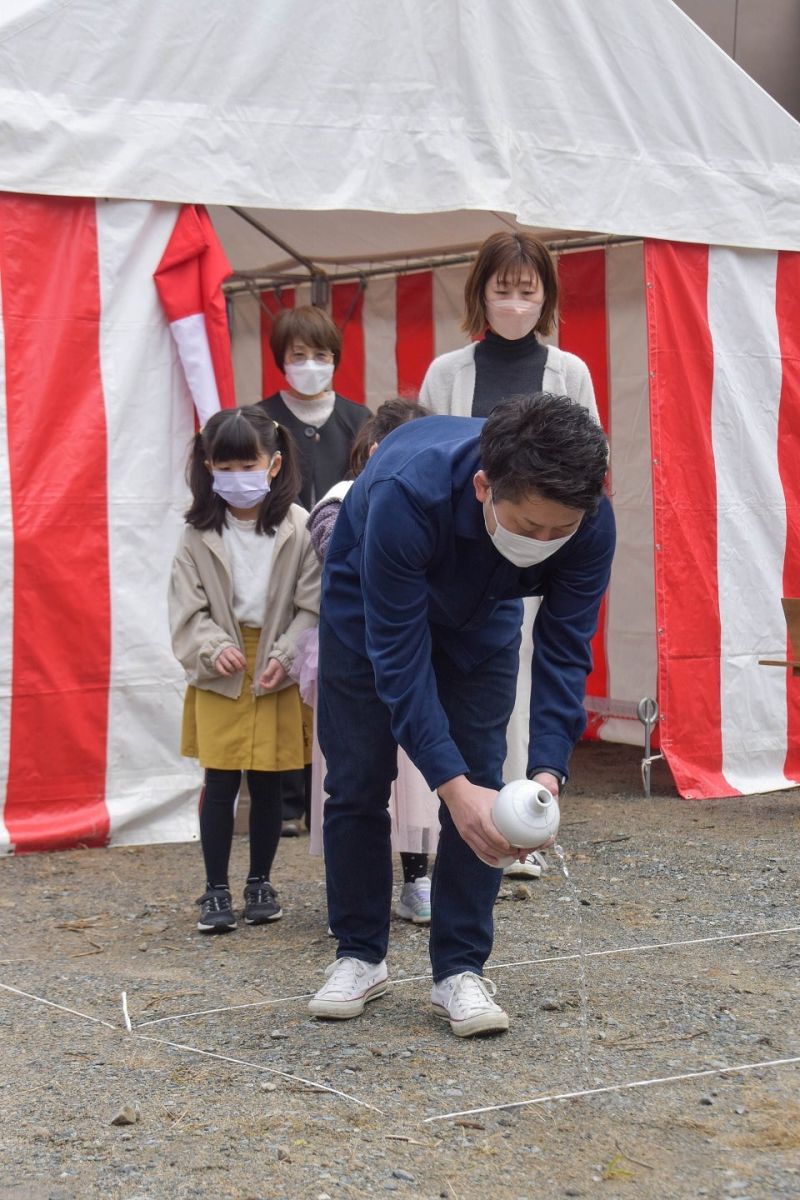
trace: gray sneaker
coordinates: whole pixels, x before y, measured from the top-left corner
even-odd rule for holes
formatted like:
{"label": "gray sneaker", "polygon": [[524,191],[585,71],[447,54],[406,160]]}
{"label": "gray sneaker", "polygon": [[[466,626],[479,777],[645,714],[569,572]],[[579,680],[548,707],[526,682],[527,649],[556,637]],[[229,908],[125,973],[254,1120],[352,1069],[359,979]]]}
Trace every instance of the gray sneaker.
{"label": "gray sneaker", "polygon": [[198,930],[205,933],[223,933],[237,929],[237,921],[233,911],[231,893],[227,887],[215,887],[209,889],[195,902],[201,906],[200,915],[197,924]]}
{"label": "gray sneaker", "polygon": [[386,963],[373,964],[351,957],[344,957],[338,959],[326,969],[326,982],[317,992],[308,1005],[309,1011],[316,1017],[335,1019],[349,1019],[361,1015],[366,1003],[386,993],[390,987]]}
{"label": "gray sneaker", "polygon": [[277,921],[283,915],[281,906],[274,888],[268,880],[261,879],[248,882],[244,890],[244,898],[245,902],[244,915],[245,924],[256,925]]}
{"label": "gray sneaker", "polygon": [[438,1016],[449,1021],[452,1032],[458,1037],[467,1037],[479,1034],[502,1032],[509,1028],[508,1014],[492,1000],[497,990],[494,982],[472,972],[463,972],[448,977],[433,985],[431,996],[434,1012]]}
{"label": "gray sneaker", "polygon": [[402,919],[410,921],[416,924],[431,924],[431,880],[425,876],[414,881],[403,884],[395,911]]}

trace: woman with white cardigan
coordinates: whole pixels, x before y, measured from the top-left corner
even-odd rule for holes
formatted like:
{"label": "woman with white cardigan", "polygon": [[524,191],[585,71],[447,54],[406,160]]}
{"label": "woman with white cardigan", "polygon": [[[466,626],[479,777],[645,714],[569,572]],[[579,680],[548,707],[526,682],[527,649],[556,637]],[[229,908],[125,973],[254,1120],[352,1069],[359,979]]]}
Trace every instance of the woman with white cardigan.
{"label": "woman with white cardigan", "polygon": [[597,417],[597,408],[591,378],[586,364],[576,356],[540,341],[554,330],[558,298],[558,283],[555,263],[546,246],[530,234],[501,232],[491,235],[482,245],[465,285],[465,315],[462,327],[468,335],[483,339],[436,358],[429,367],[422,384],[419,401],[436,414],[485,417],[501,401],[517,395],[540,391],[569,396],[584,405]]}
{"label": "woman with white cardigan", "polygon": [[[435,414],[486,417],[496,405],[515,396],[543,392],[569,396],[583,405],[598,419],[594,390],[588,368],[581,358],[540,341],[554,330],[558,300],[558,280],[555,262],[546,246],[531,234],[503,231],[491,235],[482,245],[465,284],[465,315],[462,328],[477,341],[433,360],[421,386],[420,401]],[[533,625],[539,600],[525,600],[516,704],[508,728],[508,753],[505,769],[505,781],[526,776],[530,697],[530,669]],[[506,869],[508,874],[536,877],[541,873],[543,858],[535,853]]]}

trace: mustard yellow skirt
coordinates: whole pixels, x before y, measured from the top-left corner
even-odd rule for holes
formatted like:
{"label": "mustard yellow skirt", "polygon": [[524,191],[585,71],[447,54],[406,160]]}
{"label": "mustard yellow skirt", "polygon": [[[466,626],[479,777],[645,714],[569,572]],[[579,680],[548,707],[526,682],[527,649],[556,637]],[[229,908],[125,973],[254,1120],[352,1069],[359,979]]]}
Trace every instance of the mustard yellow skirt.
{"label": "mustard yellow skirt", "polygon": [[246,665],[241,695],[233,699],[189,685],[185,694],[181,740],[181,755],[198,759],[203,767],[222,770],[286,771],[300,769],[311,760],[313,736],[313,711],[302,702],[297,684],[256,698],[252,692],[254,668],[260,630],[242,626]]}

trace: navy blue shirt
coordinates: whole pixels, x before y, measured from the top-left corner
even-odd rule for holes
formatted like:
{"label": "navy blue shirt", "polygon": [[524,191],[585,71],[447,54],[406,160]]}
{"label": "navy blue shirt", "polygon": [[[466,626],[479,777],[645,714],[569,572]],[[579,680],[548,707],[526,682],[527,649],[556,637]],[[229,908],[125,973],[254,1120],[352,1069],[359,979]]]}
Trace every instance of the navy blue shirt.
{"label": "navy blue shirt", "polygon": [[349,649],[370,659],[373,666],[377,693],[391,711],[393,734],[433,789],[470,768],[450,735],[447,717],[439,701],[431,656],[433,644],[466,671],[515,641],[522,621],[522,596],[539,595],[543,598],[534,626],[529,766],[545,765],[566,775],[569,756],[585,727],[584,690],[591,663],[590,641],[596,628],[600,603],[608,583],[615,539],[613,513],[605,497],[595,515],[584,519],[575,536],[543,563],[521,570],[497,552],[485,527],[483,507],[476,497],[472,478],[481,467],[479,445],[483,420],[446,416],[409,422],[385,438],[344,499],[328,549],[323,577],[322,616]]}

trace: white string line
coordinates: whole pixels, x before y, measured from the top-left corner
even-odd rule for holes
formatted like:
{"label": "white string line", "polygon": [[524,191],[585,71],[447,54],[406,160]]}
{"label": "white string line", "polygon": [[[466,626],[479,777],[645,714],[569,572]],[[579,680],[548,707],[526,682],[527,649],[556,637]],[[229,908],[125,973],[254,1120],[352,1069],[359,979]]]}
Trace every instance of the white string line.
{"label": "white string line", "polygon": [[490,972],[500,969],[551,962],[567,961],[576,959],[634,953],[664,948],[695,945],[705,943],[746,939],[800,931],[800,926],[789,926],[779,928],[724,935],[715,935],[706,937],[658,943],[633,945],[627,947],[571,953],[566,955],[515,961],[489,966]]}
{"label": "white string line", "polygon": [[503,1110],[596,1095],[630,1089],[738,1072],[739,1073],[776,1066],[800,1063],[800,1056],[742,1064],[663,1077],[634,1081],[618,1084],[557,1094],[545,1095],[530,1099],[457,1111],[425,1118],[423,1124],[459,1117],[480,1114],[497,1110]]}
{"label": "white string line", "polygon": [[[528,1106],[686,1080],[793,1064],[800,1062],[800,1056],[785,1058],[686,1073],[564,1093],[547,1095],[526,1100],[499,1104],[441,1114],[423,1119],[425,1123],[488,1112]],[[286,1079],[335,1095],[383,1115],[384,1111],[341,1090],[261,1064],[254,1063],[149,1035],[133,1033],[137,1039],[243,1066],[256,1070],[278,1075]],[[0,982],[2,989],[112,1029],[119,1028],[108,1022]]]}
{"label": "white string line", "polygon": [[171,1048],[201,1055],[227,1062],[248,1067],[258,1071],[271,1073],[293,1082],[298,1082],[314,1089],[333,1094],[376,1112],[381,1115],[386,1115],[383,1110],[350,1094],[336,1088],[264,1065],[202,1049],[184,1044],[175,1043],[155,1036],[135,1033],[132,1035],[139,1040],[160,1044]]}
{"label": "white string line", "polygon": [[[373,1105],[339,1089],[264,1065],[250,1062],[187,1045],[174,1043],[158,1037],[133,1033],[137,1039],[164,1045],[177,1050],[182,1050],[249,1067],[256,1070],[278,1075],[288,1080],[300,1083],[317,1090],[331,1093],[383,1115],[384,1111]],[[94,1023],[98,1023],[118,1032],[119,1026],[74,1009],[21,990],[0,982],[0,988],[12,993],[35,1001]],[[121,992],[123,1013],[128,1031],[132,1032],[128,1014],[126,992]]]}
{"label": "white string line", "polygon": [[[800,1062],[800,1056],[707,1070],[545,1096],[527,1100],[457,1111],[426,1118],[424,1123],[504,1109],[508,1109],[684,1080],[752,1070]],[[338,1096],[383,1115],[382,1110],[341,1090],[267,1066],[147,1035],[133,1034],[138,1039],[264,1071]],[[798,931],[799,925],[774,929],[686,940],[588,952],[585,957],[607,955],[728,940],[733,940]],[[0,982],[1,989],[112,1029],[119,1028],[109,1022]],[[496,965],[493,969],[580,958],[579,953]],[[306,997],[309,994],[238,1006],[233,1008],[258,1007]],[[122,1005],[126,1028],[132,1031],[127,1009],[126,993],[122,992]],[[397,981],[412,982],[428,978],[424,975]],[[181,1014],[142,1024],[152,1024],[162,1020],[180,1019]],[[224,1009],[205,1010],[209,1012],[232,1011]],[[199,1013],[182,1015],[204,1015]]]}
{"label": "white string line", "polygon": [[[799,925],[780,928],[659,943],[637,945],[601,950],[587,951],[582,955],[578,952],[563,955],[549,956],[489,965],[487,969],[489,974],[505,969],[524,966],[572,961],[585,958],[625,954],[706,943],[746,939],[800,931]],[[138,1023],[136,1029],[158,1024],[201,1016],[252,1008],[266,1007],[309,998],[315,993],[310,992],[302,994],[234,1005],[175,1014]],[[431,979],[431,971],[426,974],[392,980],[393,987]]]}
{"label": "white string line", "polygon": [[179,1020],[191,1017],[209,1015],[224,1012],[230,1012],[244,1009],[266,1007],[310,998],[316,993],[310,992],[302,994],[246,1003],[230,1006],[200,1010],[184,1013],[174,1014],[160,1018],[150,1019],[136,1024],[135,1029],[139,1029],[161,1023]]}
{"label": "white string line", "polygon": [[91,1022],[103,1025],[113,1030],[118,1029],[118,1026],[112,1023],[71,1008],[65,1006],[21,990],[6,984],[0,982],[0,988],[17,995],[37,1001],[37,1002],[80,1017]]}

